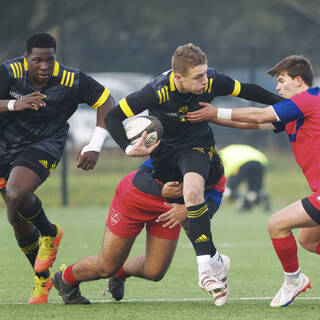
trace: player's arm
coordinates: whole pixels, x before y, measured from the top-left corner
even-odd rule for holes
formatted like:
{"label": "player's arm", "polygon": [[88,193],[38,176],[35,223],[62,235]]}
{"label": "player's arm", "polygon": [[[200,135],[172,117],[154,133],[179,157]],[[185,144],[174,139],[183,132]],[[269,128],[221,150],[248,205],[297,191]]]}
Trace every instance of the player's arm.
{"label": "player's arm", "polygon": [[103,144],[107,134],[107,132],[104,121],[106,115],[114,106],[114,100],[110,93],[109,89],[106,88],[96,81],[83,73],[80,73],[80,81],[78,101],[86,103],[93,108],[96,109],[96,125],[92,136],[88,144],[81,149],[77,163],[77,167],[87,170],[95,168]]}
{"label": "player's arm", "polygon": [[45,95],[38,92],[34,92],[30,94],[26,95],[20,99],[14,99],[8,100],[8,97],[10,89],[10,78],[7,70],[5,66],[1,64],[0,71],[0,113],[9,112],[17,112],[22,111],[27,109],[34,110],[38,110],[39,107],[45,107],[45,100],[44,102]]}
{"label": "player's arm", "polygon": [[129,140],[126,135],[124,127],[122,121],[133,116],[138,114],[154,105],[156,101],[153,90],[150,85],[147,85],[138,91],[133,93],[119,101],[119,104],[110,112],[106,116],[104,121],[106,125],[107,129],[112,137],[120,147],[128,156],[144,156],[150,154],[159,144],[159,142],[151,147],[147,148],[145,144],[146,133],[141,137],[135,145],[131,146]]}

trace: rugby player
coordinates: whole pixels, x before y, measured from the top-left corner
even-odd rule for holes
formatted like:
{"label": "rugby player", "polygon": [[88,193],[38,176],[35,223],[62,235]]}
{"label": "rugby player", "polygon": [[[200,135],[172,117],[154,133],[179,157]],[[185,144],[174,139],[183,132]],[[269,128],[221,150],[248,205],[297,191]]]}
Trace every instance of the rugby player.
{"label": "rugby player", "polygon": [[311,287],[309,278],[301,272],[298,261],[296,240],[291,230],[299,227],[298,240],[302,247],[313,253],[320,254],[320,159],[319,155],[320,145],[320,129],[319,125],[320,109],[320,87],[312,87],[313,81],[313,71],[310,61],[305,57],[298,55],[293,55],[285,58],[268,71],[271,76],[277,78],[276,90],[285,100],[265,108],[244,108],[230,109],[216,108],[206,103],[201,103],[203,109],[188,114],[189,121],[194,122],[208,120],[223,125],[235,128],[250,129],[273,129],[276,133],[284,131],[287,133],[296,161],[301,168],[313,193],[307,197],[297,201],[275,213],[269,220],[268,225],[269,233],[275,250],[284,270],[284,283],[271,302],[270,307],[285,307],[292,303],[297,295]]}
{"label": "rugby player", "polygon": [[[182,196],[182,185],[176,181],[166,183],[162,186],[152,178],[151,174],[153,169],[151,161],[147,161],[136,171],[130,173],[121,180],[116,189],[115,195],[110,206],[103,243],[99,256],[90,256],[82,259],[76,263],[67,267],[64,272],[60,271],[54,275],[53,282],[63,300],[67,304],[89,304],[89,300],[81,295],[79,288],[80,282],[112,277],[109,281],[109,289],[113,297],[117,300],[122,300],[124,293],[124,279],[130,276],[135,276],[154,281],[158,281],[162,279],[169,267],[175,251],[180,231],[180,223],[186,219],[187,215],[186,207],[177,198]],[[208,184],[215,184],[206,191],[207,200],[213,214],[217,211],[220,205],[226,179],[222,173],[223,171],[220,158],[215,154],[207,181]],[[227,285],[227,275],[230,265],[227,257],[226,263],[216,270],[225,287],[223,292],[213,292],[213,298],[216,305],[222,305],[227,302],[229,289]],[[127,258],[135,239],[146,225],[147,236],[146,253],[142,256]],[[176,203],[166,204],[166,198],[172,198]],[[220,256],[214,247],[216,258]],[[166,214],[160,218],[162,213]]]}
{"label": "rugby player", "polygon": [[[176,172],[183,175],[183,197],[188,210],[188,223],[189,237],[196,252],[199,274],[199,285],[210,293],[215,285],[218,291],[223,285],[212,268],[212,260],[214,256],[210,223],[211,210],[204,198],[204,188],[214,150],[215,143],[213,133],[207,121],[192,124],[187,117],[187,113],[201,108],[199,102],[211,102],[215,97],[230,95],[258,102],[270,104],[278,102],[281,98],[256,85],[242,83],[218,72],[213,68],[208,68],[206,56],[200,48],[191,43],[178,47],[172,57],[172,69],[158,76],[140,90],[129,95],[121,100],[117,106],[107,115],[105,121],[110,134],[128,156],[143,156],[150,153],[158,180],[163,182],[174,181]],[[153,149],[137,144],[132,146],[127,138],[122,124],[123,120],[139,113],[148,108],[150,114],[159,118],[163,126],[163,134],[160,145],[155,145]],[[221,257],[217,257],[216,264],[223,264]]]}
{"label": "rugby player", "polygon": [[51,273],[49,269],[55,260],[59,244],[63,234],[62,229],[59,225],[51,223],[45,213],[41,201],[34,193],[55,169],[59,162],[66,142],[69,127],[67,120],[76,110],[79,103],[86,103],[97,110],[97,121],[93,136],[89,144],[83,148],[77,166],[85,170],[89,170],[94,168],[98,159],[99,153],[107,132],[105,127],[104,120],[105,115],[114,105],[113,99],[108,90],[90,77],[76,69],[66,67],[56,60],[56,41],[49,33],[37,33],[30,36],[26,43],[26,51],[25,55],[3,63],[0,68],[0,191],[7,208],[8,219],[13,228],[18,245],[26,256],[35,271],[35,282],[29,303],[47,303],[48,293],[52,286],[51,279]]}

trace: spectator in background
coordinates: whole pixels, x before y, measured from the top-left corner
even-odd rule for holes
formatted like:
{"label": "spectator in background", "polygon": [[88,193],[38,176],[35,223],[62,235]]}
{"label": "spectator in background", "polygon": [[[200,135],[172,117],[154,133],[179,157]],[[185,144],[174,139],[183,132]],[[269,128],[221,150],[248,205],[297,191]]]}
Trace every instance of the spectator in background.
{"label": "spectator in background", "polygon": [[[265,170],[268,164],[268,160],[265,154],[249,145],[233,144],[224,148],[219,152],[223,162],[225,170],[225,175],[227,179],[227,184],[226,191],[224,195],[237,202],[237,208],[239,212],[248,211],[258,204],[262,204],[265,211],[270,211],[269,197],[264,188],[264,180]],[[247,183],[247,189],[244,194],[239,191],[239,187],[244,183]]]}

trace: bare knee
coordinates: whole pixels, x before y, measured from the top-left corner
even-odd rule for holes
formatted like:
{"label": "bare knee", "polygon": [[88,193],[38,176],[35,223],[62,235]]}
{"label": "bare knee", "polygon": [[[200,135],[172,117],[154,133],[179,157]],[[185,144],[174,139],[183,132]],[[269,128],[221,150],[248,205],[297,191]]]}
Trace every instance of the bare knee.
{"label": "bare knee", "polygon": [[152,271],[146,272],[146,278],[151,281],[157,282],[163,279],[164,275],[166,274],[160,270],[161,271]]}
{"label": "bare knee", "polygon": [[117,269],[107,265],[108,264],[101,264],[97,263],[96,270],[96,272],[99,278],[102,279],[106,279],[112,277],[117,271]]}
{"label": "bare knee", "polygon": [[5,198],[7,205],[13,209],[17,209],[19,207],[23,200],[24,196],[25,195],[21,194],[17,188],[9,188],[11,189],[7,189],[5,194]]}
{"label": "bare knee", "polygon": [[290,232],[291,230],[286,227],[286,225],[283,220],[276,219],[278,218],[274,216],[273,216],[269,219],[268,224],[268,231],[270,235],[271,238],[279,238],[287,236]]}
{"label": "bare knee", "polygon": [[199,190],[199,188],[195,186],[190,186],[184,190],[184,197],[185,201],[189,207],[190,206],[197,205],[203,202],[203,191]]}

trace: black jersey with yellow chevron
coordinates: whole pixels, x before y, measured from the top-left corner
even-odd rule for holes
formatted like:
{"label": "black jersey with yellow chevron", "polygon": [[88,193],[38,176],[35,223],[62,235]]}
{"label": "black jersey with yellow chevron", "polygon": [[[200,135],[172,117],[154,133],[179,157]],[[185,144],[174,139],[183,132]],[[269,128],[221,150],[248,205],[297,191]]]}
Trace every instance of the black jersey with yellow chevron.
{"label": "black jersey with yellow chevron", "polygon": [[128,117],[135,115],[148,108],[150,114],[154,115],[160,119],[164,127],[163,136],[161,140],[161,145],[173,150],[180,150],[193,145],[214,144],[212,129],[211,130],[207,121],[198,123],[191,124],[187,119],[187,112],[200,109],[199,102],[211,102],[215,97],[219,96],[232,95],[237,96],[241,88],[240,82],[217,72],[214,68],[209,68],[207,73],[208,81],[207,87],[202,94],[182,94],[177,91],[174,82],[174,75],[171,70],[162,74],[154,79],[139,91],[131,94],[119,102],[119,104],[124,114]]}
{"label": "black jersey with yellow chevron", "polygon": [[[28,80],[28,65],[25,57],[20,57],[3,63],[0,68],[0,99],[4,100],[9,99],[19,99],[26,95],[38,90],[46,96],[45,100],[46,106],[37,110],[27,110],[19,112],[8,112],[0,114],[0,163],[6,162],[27,146],[37,143],[42,148],[49,153],[58,158],[61,156],[62,150],[66,139],[69,126],[67,121],[76,110],[79,103],[85,103],[96,109],[105,102],[109,95],[109,90],[105,88],[99,83],[77,69],[69,68],[55,61],[54,71],[48,82],[43,88],[39,89],[34,88]],[[45,143],[41,144],[42,140],[52,142],[52,144]]]}

